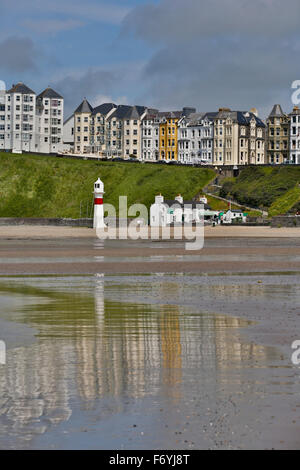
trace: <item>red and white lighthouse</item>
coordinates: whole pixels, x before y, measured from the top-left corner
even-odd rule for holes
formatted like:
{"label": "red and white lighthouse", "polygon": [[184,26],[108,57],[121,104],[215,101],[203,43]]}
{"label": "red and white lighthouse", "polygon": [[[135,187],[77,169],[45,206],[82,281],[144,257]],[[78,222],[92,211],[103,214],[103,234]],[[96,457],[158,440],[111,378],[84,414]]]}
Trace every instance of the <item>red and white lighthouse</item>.
{"label": "red and white lighthouse", "polygon": [[99,177],[98,179],[94,184],[94,215],[93,228],[97,229],[106,227],[104,220],[103,198],[104,193],[104,185],[102,181],[101,181]]}

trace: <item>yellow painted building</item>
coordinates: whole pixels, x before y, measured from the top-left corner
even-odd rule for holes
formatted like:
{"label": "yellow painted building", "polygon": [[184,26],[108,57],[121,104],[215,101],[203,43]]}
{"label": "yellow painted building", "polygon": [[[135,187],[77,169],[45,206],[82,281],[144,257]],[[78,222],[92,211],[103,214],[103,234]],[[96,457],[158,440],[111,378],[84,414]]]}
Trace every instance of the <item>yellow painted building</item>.
{"label": "yellow painted building", "polygon": [[160,119],[159,130],[159,160],[178,160],[178,122],[182,114],[181,112],[171,112],[169,113],[161,113]]}

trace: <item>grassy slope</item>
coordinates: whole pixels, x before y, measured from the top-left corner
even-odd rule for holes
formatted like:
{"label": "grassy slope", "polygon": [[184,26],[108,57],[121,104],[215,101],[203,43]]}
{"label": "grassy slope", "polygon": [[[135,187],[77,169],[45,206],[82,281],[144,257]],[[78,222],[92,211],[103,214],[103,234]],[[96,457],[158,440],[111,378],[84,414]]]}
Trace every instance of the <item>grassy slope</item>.
{"label": "grassy slope", "polygon": [[[293,190],[300,180],[300,167],[246,167],[240,174],[238,178],[229,178],[224,181],[220,195],[227,198],[230,194],[236,200],[242,204],[260,208],[262,207],[268,210],[271,206],[274,211],[279,210],[281,214],[287,212],[293,204],[297,202],[295,193]],[[278,206],[275,205],[278,200]],[[269,215],[276,215],[274,213]]]}
{"label": "grassy slope", "polygon": [[[212,210],[214,210],[227,211],[229,207],[228,203],[225,201],[220,200],[212,196],[207,196],[208,203]],[[234,211],[234,209],[240,209],[240,207],[234,204],[233,203],[231,207]]]}
{"label": "grassy slope", "polygon": [[[80,217],[80,202],[82,201],[82,216],[90,215],[92,206],[92,199],[93,184],[99,175],[105,184],[105,201],[118,207],[118,195],[128,195],[128,205],[135,203],[143,203],[149,208],[153,202],[155,195],[160,192],[167,198],[174,198],[180,191],[185,199],[192,199],[214,176],[214,172],[208,169],[188,168],[160,165],[100,162],[65,159],[41,156],[21,155],[15,155],[0,153],[0,217],[69,217],[76,218]],[[87,212],[87,203],[90,207]]]}
{"label": "grassy slope", "polygon": [[300,200],[300,188],[298,184],[296,186],[292,188],[274,201],[269,210],[269,215],[272,216],[281,215],[286,213],[294,207],[295,207]]}

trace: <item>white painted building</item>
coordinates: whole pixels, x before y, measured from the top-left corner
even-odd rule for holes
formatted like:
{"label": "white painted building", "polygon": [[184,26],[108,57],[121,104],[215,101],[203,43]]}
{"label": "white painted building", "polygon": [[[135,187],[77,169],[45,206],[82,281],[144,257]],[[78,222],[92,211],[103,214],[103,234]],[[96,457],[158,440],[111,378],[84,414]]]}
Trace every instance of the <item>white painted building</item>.
{"label": "white painted building", "polygon": [[290,151],[289,162],[292,164],[300,164],[300,110],[298,106],[295,106],[292,113],[288,116],[290,116]]}
{"label": "white painted building", "polygon": [[74,114],[73,114],[64,122],[63,127],[63,139],[64,149],[70,151],[74,151]]}
{"label": "white painted building", "polygon": [[158,111],[154,110],[150,110],[141,121],[141,146],[142,144],[141,153],[141,159],[144,161],[159,161],[159,130],[160,120],[158,115]]}
{"label": "white painted building", "polygon": [[212,164],[214,127],[214,118],[217,113],[192,113],[187,117],[185,116],[181,118],[178,124],[178,159],[181,163]]}
{"label": "white painted building", "polygon": [[123,154],[126,159],[132,156],[139,159],[141,158],[141,150],[142,128],[141,124],[144,117],[146,116],[147,110],[144,106],[133,106],[124,117],[123,122]]}
{"label": "white painted building", "polygon": [[246,223],[247,219],[247,214],[239,210],[229,210],[222,216],[222,220],[221,218],[223,224],[232,224],[236,222],[239,222]]}
{"label": "white painted building", "polygon": [[5,113],[6,91],[4,90],[0,90],[0,149],[4,150],[5,148],[5,134],[6,128]]}
{"label": "white painted building", "polygon": [[173,200],[165,200],[161,194],[155,197],[155,202],[150,209],[150,225],[156,227],[165,227],[171,224],[182,224],[183,222],[188,224],[195,223],[199,223],[202,219],[206,220],[217,219],[219,213],[211,210],[211,208],[204,202],[207,199],[205,198],[197,202],[193,201],[184,201],[182,196],[180,194]]}
{"label": "white painted building", "polygon": [[64,101],[63,97],[49,87],[36,97],[36,127],[37,135],[35,145],[35,151],[48,154],[53,153],[55,154],[63,150],[63,125],[64,105]]}
{"label": "white painted building", "polygon": [[34,91],[29,88],[24,84],[20,82],[7,91],[2,90],[0,94],[0,150],[12,151],[13,153],[32,152],[49,154],[50,153],[56,153],[63,148],[63,122],[64,100],[60,95],[50,88],[45,89],[37,98]]}
{"label": "white painted building", "polygon": [[202,123],[201,132],[201,147],[198,154],[198,162],[200,158],[200,163],[208,164],[212,164],[213,156],[214,131],[214,119],[217,114],[216,112],[209,112],[204,115],[201,122]]}
{"label": "white painted building", "polygon": [[0,149],[3,149],[19,153],[23,151],[35,151],[36,127],[36,97],[35,92],[22,83],[18,83],[9,90],[5,94],[1,93],[0,120]]}

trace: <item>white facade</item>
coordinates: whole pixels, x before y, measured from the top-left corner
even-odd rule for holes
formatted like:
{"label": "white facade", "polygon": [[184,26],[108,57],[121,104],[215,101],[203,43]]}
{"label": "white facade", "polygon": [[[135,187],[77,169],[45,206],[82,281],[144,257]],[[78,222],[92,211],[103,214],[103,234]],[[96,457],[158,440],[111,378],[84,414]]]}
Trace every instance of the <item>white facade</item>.
{"label": "white facade", "polygon": [[73,114],[64,122],[63,127],[63,140],[64,146],[65,148],[69,147],[70,150],[75,148],[74,147],[74,114]]}
{"label": "white facade", "polygon": [[150,209],[150,225],[154,227],[165,227],[171,224],[182,224],[183,222],[188,224],[200,222],[209,219],[216,219],[219,213],[216,211],[212,211],[206,204],[208,200],[204,197],[202,198],[196,203],[192,201],[184,201],[182,196],[180,194],[172,201],[166,200],[164,198],[161,194],[155,197],[155,202]]}
{"label": "white facade", "polygon": [[22,83],[18,83],[8,91],[0,91],[0,150],[7,150],[16,153],[28,152],[47,153],[56,153],[62,149],[63,141],[63,98],[51,89],[47,89],[37,98],[35,92]]}
{"label": "white facade", "polygon": [[292,164],[300,164],[300,109],[296,106],[295,106],[292,113],[290,115],[290,153],[289,162]]}
{"label": "white facade", "polygon": [[141,159],[145,161],[159,161],[159,118],[154,114],[147,114],[144,118],[141,123]]}
{"label": "white facade", "polygon": [[183,117],[178,124],[178,159],[181,163],[212,164],[214,128],[214,121],[212,116],[217,113],[195,113],[187,117]]}
{"label": "white facade", "polygon": [[6,94],[5,90],[0,90],[0,150],[4,150],[5,148],[5,133],[6,129],[5,112],[5,98]]}
{"label": "white facade", "polygon": [[246,223],[247,219],[247,217],[242,211],[234,210],[228,210],[223,216],[222,222],[224,223],[222,224],[231,224],[235,222],[233,221],[240,220],[242,221],[242,223]]}
{"label": "white facade", "polygon": [[196,159],[195,157],[200,144],[201,131],[199,126],[189,126],[190,120],[184,116],[178,123],[178,161],[182,163],[195,163]]}
{"label": "white facade", "polygon": [[213,154],[214,130],[214,117],[217,113],[207,113],[203,118],[201,122],[202,123],[201,132],[201,147],[198,156],[198,161],[200,157],[200,163],[208,164],[212,164]]}
{"label": "white facade", "polygon": [[17,153],[35,151],[36,127],[35,117],[36,111],[36,97],[34,92],[24,85],[20,83],[12,87],[13,88],[4,94],[1,92],[0,121],[0,149],[8,150]]}
{"label": "white facade", "polygon": [[124,119],[124,158],[128,158],[132,155],[136,157],[140,158],[141,146],[141,120],[145,116],[145,112],[141,117],[137,116],[129,119]]}
{"label": "white facade", "polygon": [[51,89],[49,87],[37,97],[36,104],[36,119],[37,137],[35,145],[35,151],[37,152],[49,154],[59,152],[63,150],[63,126],[64,104],[63,98]]}

